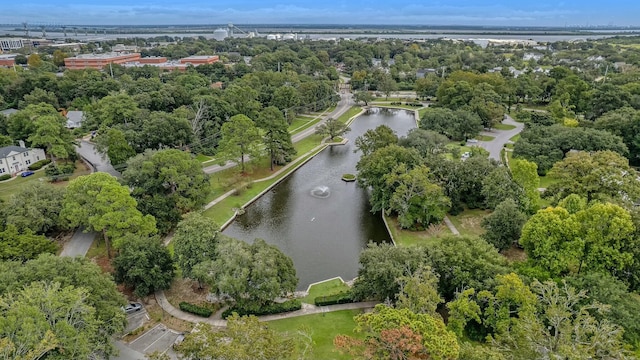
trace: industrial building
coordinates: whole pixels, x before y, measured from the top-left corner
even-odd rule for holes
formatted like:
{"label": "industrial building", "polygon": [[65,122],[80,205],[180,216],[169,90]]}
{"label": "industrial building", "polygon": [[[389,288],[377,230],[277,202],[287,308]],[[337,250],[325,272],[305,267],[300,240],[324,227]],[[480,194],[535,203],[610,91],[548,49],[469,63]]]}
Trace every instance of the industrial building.
{"label": "industrial building", "polygon": [[51,44],[51,40],[41,39],[34,39],[12,38],[0,38],[0,51],[9,51],[18,49],[26,47],[37,47]]}
{"label": "industrial building", "polygon": [[129,62],[139,61],[141,57],[139,53],[122,54],[116,53],[106,53],[104,54],[84,54],[73,57],[65,58],[64,60],[66,69],[84,69],[88,68],[101,69],[110,64],[123,64]]}
{"label": "industrial building", "polygon": [[180,63],[185,64],[190,64],[195,66],[199,65],[208,64],[212,64],[219,61],[219,56],[215,55],[211,55],[211,56],[206,55],[204,56],[191,56],[184,58],[180,59]]}
{"label": "industrial building", "polygon": [[14,54],[3,54],[5,55],[0,55],[0,67],[13,67],[15,64],[15,57],[18,55]]}

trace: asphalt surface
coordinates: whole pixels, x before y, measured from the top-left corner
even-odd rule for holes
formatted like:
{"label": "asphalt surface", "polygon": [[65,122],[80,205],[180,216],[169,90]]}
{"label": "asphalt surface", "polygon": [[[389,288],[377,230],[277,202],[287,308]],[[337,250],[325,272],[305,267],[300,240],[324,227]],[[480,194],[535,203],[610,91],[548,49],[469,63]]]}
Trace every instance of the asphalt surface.
{"label": "asphalt surface", "polygon": [[96,171],[101,172],[105,172],[110,174],[116,177],[121,177],[121,174],[113,168],[108,159],[105,158],[98,152],[93,144],[82,139],[77,147],[76,145],[76,150],[79,154],[90,162],[96,167]]}
{"label": "asphalt surface", "polygon": [[96,234],[95,232],[91,232],[85,233],[83,228],[78,228],[75,232],[70,241],[65,244],[63,250],[60,255],[64,257],[74,257],[79,256],[84,257],[88,251],[95,238]]}
{"label": "asphalt surface", "polygon": [[467,144],[470,145],[477,145],[489,151],[489,157],[498,161],[501,162],[501,158],[500,154],[505,144],[509,142],[512,137],[520,133],[524,128],[524,124],[516,121],[508,115],[505,115],[505,118],[502,122],[502,124],[513,125],[516,127],[510,130],[495,130],[483,132],[480,134],[494,137],[494,139],[490,141],[480,141],[476,144]]}

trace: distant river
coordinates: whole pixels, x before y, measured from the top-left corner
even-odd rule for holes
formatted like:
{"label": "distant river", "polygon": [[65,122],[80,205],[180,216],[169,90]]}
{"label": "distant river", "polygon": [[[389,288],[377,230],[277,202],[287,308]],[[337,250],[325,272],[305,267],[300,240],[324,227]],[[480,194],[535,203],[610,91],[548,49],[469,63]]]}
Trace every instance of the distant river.
{"label": "distant river", "polygon": [[361,156],[360,152],[354,153],[354,139],[368,130],[383,124],[390,126],[400,137],[416,126],[413,114],[403,110],[389,110],[373,109],[370,113],[357,118],[351,126],[351,131],[345,136],[350,139],[347,145],[329,147],[323,151],[246,209],[246,213],[236,220],[222,232],[232,237],[251,242],[258,237],[277,247],[293,259],[297,274],[300,279],[299,289],[305,289],[311,283],[338,276],[347,281],[357,276],[359,254],[369,241],[384,242],[390,238],[379,213],[371,213],[367,192],[353,183],[342,182],[341,177],[344,173],[356,173],[355,167]]}
{"label": "distant river", "polygon": [[[462,34],[454,32],[423,34],[416,33],[410,34],[368,33],[345,33],[327,34],[298,32],[294,29],[290,32],[297,33],[298,38],[321,39],[348,39],[371,38],[419,40],[438,39],[442,38],[472,41],[485,47],[489,39],[504,40],[531,40],[539,42],[548,42],[597,39],[616,36],[618,34],[588,34],[590,33],[553,35],[541,33],[527,34],[494,34],[489,32],[474,34]],[[167,36],[176,38],[191,37],[204,37],[208,39],[213,39],[213,32],[184,32],[168,33],[164,32],[150,33],[102,34],[99,30],[96,34],[90,29],[86,35],[83,30],[79,28],[77,37],[71,28],[67,33],[67,37],[84,41],[98,41],[113,40],[119,38],[147,38],[159,36]],[[23,36],[24,32],[13,29],[0,29],[0,37],[7,35],[18,36]],[[47,32],[47,38],[58,39],[64,39],[64,34],[60,32]],[[31,34],[36,37],[40,32],[36,29],[32,29]],[[245,34],[237,34],[242,38]],[[266,33],[260,35],[266,37]],[[286,31],[279,34],[286,34]]]}

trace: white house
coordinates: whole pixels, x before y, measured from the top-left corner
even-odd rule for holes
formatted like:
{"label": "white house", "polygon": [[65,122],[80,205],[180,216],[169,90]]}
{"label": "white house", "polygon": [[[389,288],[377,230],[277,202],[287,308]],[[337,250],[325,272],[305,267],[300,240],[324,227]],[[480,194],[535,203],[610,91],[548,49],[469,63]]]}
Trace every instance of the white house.
{"label": "white house", "polygon": [[67,122],[66,127],[72,129],[80,127],[84,119],[84,115],[83,111],[68,111],[67,116],[66,114]]}
{"label": "white house", "polygon": [[21,141],[21,146],[9,146],[0,148],[0,175],[9,174],[14,175],[22,171],[28,170],[28,166],[38,161],[46,159],[44,150],[35,148],[31,149],[24,147],[24,145]]}

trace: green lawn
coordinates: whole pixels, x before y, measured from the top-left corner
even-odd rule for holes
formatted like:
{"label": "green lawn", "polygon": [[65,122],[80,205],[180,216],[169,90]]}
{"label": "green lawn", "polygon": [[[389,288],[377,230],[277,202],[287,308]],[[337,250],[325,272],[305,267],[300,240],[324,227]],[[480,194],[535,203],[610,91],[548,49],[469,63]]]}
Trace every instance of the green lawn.
{"label": "green lawn", "polygon": [[197,156],[196,154],[196,160],[197,160],[202,163],[205,162],[210,161],[214,159],[213,157],[202,154],[198,154]]}
{"label": "green lawn", "polygon": [[396,245],[406,247],[406,246],[425,245],[431,244],[439,239],[443,236],[452,234],[448,227],[443,223],[436,225],[432,225],[429,229],[422,231],[413,231],[401,229],[397,221],[397,218],[384,215],[388,224]]}
{"label": "green lawn", "polygon": [[495,125],[494,128],[500,130],[510,130],[515,128],[516,126],[508,124],[505,124],[499,123]]}
{"label": "green lawn", "polygon": [[423,108],[419,110],[418,109],[419,114],[419,118],[422,119],[422,118],[429,108],[428,107],[424,107],[426,108]]}
{"label": "green lawn", "polygon": [[519,140],[521,135],[520,134],[516,134],[516,135],[510,138],[510,141],[514,142],[514,143],[518,141]]}
{"label": "green lawn", "polygon": [[296,337],[295,333],[298,329],[307,328],[311,333],[313,343],[312,347],[313,351],[308,358],[323,360],[335,360],[350,359],[349,356],[338,353],[333,344],[333,339],[338,335],[342,334],[356,337],[357,338],[364,338],[363,334],[357,334],[352,331],[356,325],[353,317],[361,313],[361,310],[345,310],[297,317],[267,322],[271,329],[284,333],[289,333]]}
{"label": "green lawn", "polygon": [[323,118],[320,116],[315,117],[300,117],[296,118],[293,122],[288,128],[289,133],[293,135],[298,133],[309,128],[309,127],[313,126],[319,122]]}
{"label": "green lawn", "polygon": [[356,115],[362,111],[362,108],[358,106],[353,106],[355,107],[352,107],[337,119],[341,122],[345,123],[352,117]]}
{"label": "green lawn", "polygon": [[539,177],[540,181],[539,187],[542,188],[547,188],[551,185],[558,182],[558,180],[556,179],[554,179],[548,176],[541,176]]}
{"label": "green lawn", "polygon": [[481,220],[491,212],[486,210],[476,209],[471,210],[466,208],[462,213],[454,216],[449,214],[449,218],[461,235],[478,236],[484,233],[484,230],[481,226]]}
{"label": "green lawn", "polygon": [[[204,215],[213,219],[218,225],[222,225],[232,217],[234,213],[234,208],[239,208],[245,204],[262,191],[283,177],[288,175],[287,171],[278,176],[267,181],[252,183],[249,187],[239,194],[230,196],[204,212]],[[214,195],[210,195],[206,200],[210,201],[230,190],[236,184],[229,184],[228,180],[238,172],[238,168],[235,167],[216,174],[212,176],[212,187]],[[313,155],[306,153],[319,145],[321,138],[319,135],[313,135],[302,140],[294,145],[298,152],[298,156],[293,161],[297,163],[304,160]],[[243,181],[248,182],[254,181],[268,176],[271,172],[268,168],[268,162],[263,162],[262,166],[250,174],[242,178]]]}
{"label": "green lawn", "polygon": [[486,135],[480,135],[476,136],[476,139],[480,141],[491,141],[495,139],[495,137]]}
{"label": "green lawn", "polygon": [[312,285],[309,290],[309,294],[305,297],[300,299],[303,303],[314,304],[315,298],[321,296],[329,296],[350,290],[348,289],[350,288],[339,279],[332,279],[318,284]]}
{"label": "green lawn", "polygon": [[[5,200],[9,200],[12,195],[20,191],[30,184],[37,182],[49,182],[44,169],[40,169],[30,176],[22,178],[18,175],[15,179],[0,182],[0,199]],[[75,170],[68,180],[72,180],[80,176],[89,174],[90,171],[81,161],[77,161]],[[53,186],[60,187],[68,186],[69,181],[60,181],[52,184]]]}

